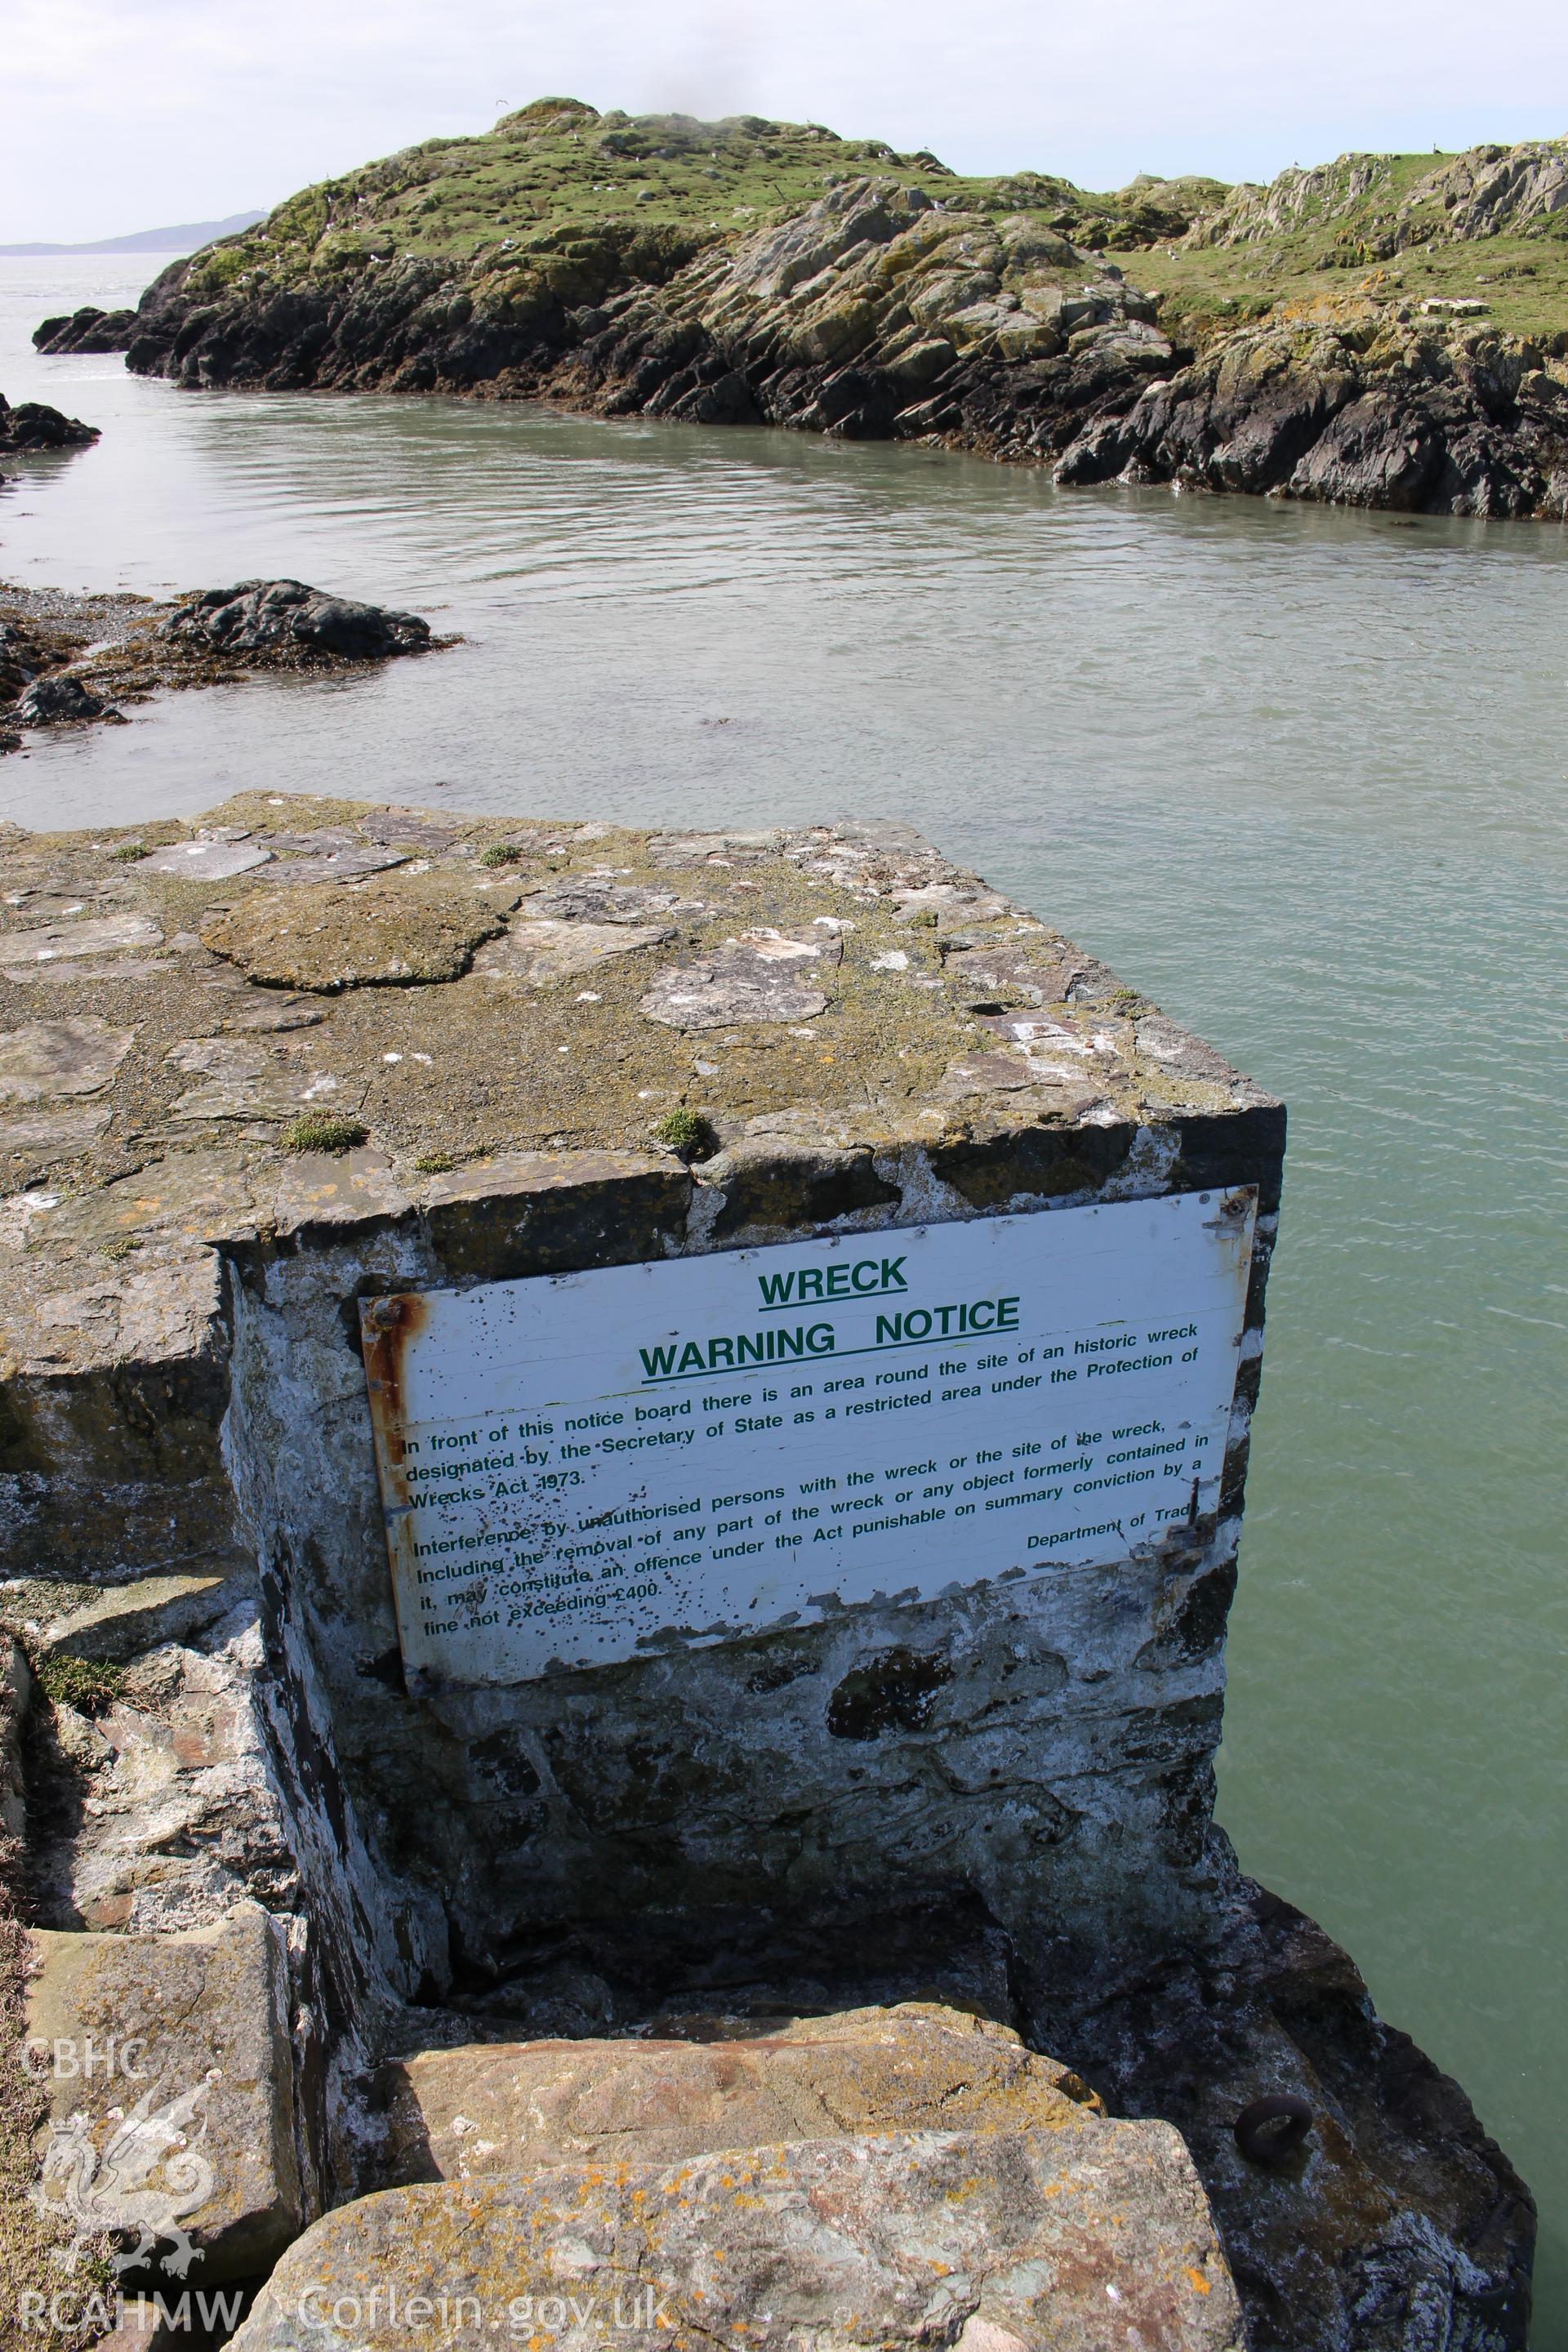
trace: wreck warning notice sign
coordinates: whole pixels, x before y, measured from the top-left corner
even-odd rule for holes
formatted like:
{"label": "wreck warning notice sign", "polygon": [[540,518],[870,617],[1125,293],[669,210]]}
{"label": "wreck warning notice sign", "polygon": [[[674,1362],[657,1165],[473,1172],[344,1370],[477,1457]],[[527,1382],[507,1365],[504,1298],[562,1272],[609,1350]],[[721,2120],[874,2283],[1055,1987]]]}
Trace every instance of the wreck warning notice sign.
{"label": "wreck warning notice sign", "polygon": [[408,1669],[466,1684],[521,1682],[560,1664],[608,1664],[678,1639],[731,1639],[874,1599],[923,1599],[984,1581],[1116,1562],[1215,1506],[1242,1334],[1256,1198],[1250,1188],[888,1231],[363,1302],[363,1338],[403,1654]]}

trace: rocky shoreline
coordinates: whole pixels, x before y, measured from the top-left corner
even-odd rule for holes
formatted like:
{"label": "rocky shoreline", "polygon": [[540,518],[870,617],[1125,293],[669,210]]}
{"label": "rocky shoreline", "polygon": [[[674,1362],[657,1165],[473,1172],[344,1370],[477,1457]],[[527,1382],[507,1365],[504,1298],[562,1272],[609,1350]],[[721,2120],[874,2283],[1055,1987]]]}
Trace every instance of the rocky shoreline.
{"label": "rocky shoreline", "polygon": [[39,329],[42,350],[126,348],[131,369],[191,387],[364,390],[560,402],[594,414],[712,425],[764,424],[849,437],[902,440],[1050,467],[1059,484],[1156,483],[1426,513],[1568,520],[1568,336],[1521,338],[1468,315],[1479,304],[1412,305],[1373,287],[1275,305],[1241,322],[1194,321],[1128,281],[1118,261],[1047,226],[1036,212],[970,211],[923,184],[867,175],[844,181],[790,218],[721,242],[633,235],[628,228],[559,239],[526,271],[487,253],[462,266],[414,253],[348,274],[276,284],[259,268],[215,287],[210,256],[172,265],[130,314],[81,313]]}
{"label": "rocky shoreline", "polygon": [[260,672],[321,673],[429,650],[452,639],[434,640],[427,623],[416,615],[334,596],[299,582],[249,582],[187,595],[163,605],[130,593],[91,595],[26,589],[0,582],[0,754],[22,749],[23,730],[96,723],[126,723],[120,704],[146,702],[157,691],[238,683]]}

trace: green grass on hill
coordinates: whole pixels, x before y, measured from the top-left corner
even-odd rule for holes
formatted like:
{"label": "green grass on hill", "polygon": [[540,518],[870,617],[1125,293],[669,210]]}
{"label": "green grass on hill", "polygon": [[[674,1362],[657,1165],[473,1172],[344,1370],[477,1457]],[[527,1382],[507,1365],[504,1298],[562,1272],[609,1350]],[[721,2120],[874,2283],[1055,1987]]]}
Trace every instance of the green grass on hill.
{"label": "green grass on hill", "polygon": [[901,154],[879,140],[847,140],[825,128],[740,117],[708,125],[684,116],[601,116],[574,100],[542,100],[506,118],[484,136],[430,142],[303,191],[279,206],[265,224],[213,246],[193,265],[189,288],[198,296],[342,278],[405,257],[445,261],[465,271],[500,272],[563,254],[610,229],[624,247],[634,240],[651,267],[678,265],[696,250],[800,212],[836,182],[874,173],[916,181],[953,208],[1038,214],[1078,242],[1115,252],[1137,250],[1157,236],[1176,236],[1226,193],[1217,181],[1141,182],[1116,195],[1092,196],[1059,178],[1028,172],[995,179],[959,178],[927,150]]}
{"label": "green grass on hill", "polygon": [[[1459,159],[1436,152],[1342,160],[1306,177],[1324,184],[1294,216],[1277,201],[1295,175],[1284,174],[1266,191],[1247,192],[1260,210],[1285,210],[1285,216],[1255,239],[1215,246],[1193,240],[1157,246],[1139,255],[1134,275],[1163,299],[1163,315],[1171,326],[1184,320],[1201,331],[1263,314],[1279,303],[1358,291],[1417,310],[1425,299],[1484,301],[1488,321],[1510,334],[1549,341],[1568,331],[1568,211],[1495,234],[1456,237],[1440,193],[1422,197],[1421,189]],[[1361,194],[1351,194],[1350,163],[1374,169],[1375,184]]]}
{"label": "green grass on hill", "polygon": [[1267,190],[1228,189],[1212,179],[1141,177],[1121,192],[1095,194],[1056,176],[1026,171],[997,177],[960,177],[927,151],[901,153],[876,139],[847,140],[817,124],[784,124],[748,116],[705,124],[685,116],[600,115],[574,100],[539,100],[478,137],[431,141],[295,194],[259,226],[214,246],[193,265],[189,290],[199,298],[321,283],[342,284],[405,257],[439,261],[520,311],[546,293],[571,301],[593,299],[612,280],[662,279],[703,248],[797,214],[837,181],[874,173],[917,181],[954,210],[1030,215],[1082,246],[1116,257],[1130,278],[1163,298],[1166,322],[1200,339],[1289,301],[1362,291],[1415,309],[1427,298],[1484,300],[1492,324],[1548,341],[1568,332],[1568,210],[1498,234],[1456,237],[1440,187],[1445,154],[1348,157],[1310,173],[1286,173]]}

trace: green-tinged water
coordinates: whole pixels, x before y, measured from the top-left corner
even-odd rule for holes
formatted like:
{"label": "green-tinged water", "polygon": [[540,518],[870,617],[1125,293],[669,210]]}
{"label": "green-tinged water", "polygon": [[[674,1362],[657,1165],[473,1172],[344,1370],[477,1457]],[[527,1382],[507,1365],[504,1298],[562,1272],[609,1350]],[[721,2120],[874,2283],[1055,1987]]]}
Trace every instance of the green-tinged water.
{"label": "green-tinged water", "polygon": [[761,434],[606,425],[486,405],[189,394],[126,378],[118,359],[35,361],[24,333],[43,311],[130,290],[83,262],[0,266],[0,390],[49,398],[105,427],[100,446],[0,495],[0,574],[23,583],[160,589],[283,573],[422,610],[465,645],[349,684],[258,684],[160,703],[127,728],[58,741],[0,763],[0,814],[46,827],[195,811],[254,782],[510,811],[742,824],[845,814],[903,818],[1068,930],[1290,1101],[1291,1146],[1231,1662],[1220,1812],[1249,1869],[1312,1913],[1356,1955],[1382,2010],[1459,2076],[1542,2200],[1540,2346],[1568,2342],[1568,1901],[1563,1878],[1568,1618],[1568,535],[1556,528],[1415,521],[1149,492],[1056,493],[1039,475],[919,453]]}

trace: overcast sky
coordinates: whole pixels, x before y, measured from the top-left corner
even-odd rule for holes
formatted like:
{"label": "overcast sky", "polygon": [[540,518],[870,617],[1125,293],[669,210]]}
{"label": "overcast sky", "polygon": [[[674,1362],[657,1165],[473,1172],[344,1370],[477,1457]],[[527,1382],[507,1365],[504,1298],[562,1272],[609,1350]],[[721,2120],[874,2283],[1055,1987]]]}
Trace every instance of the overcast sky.
{"label": "overcast sky", "polygon": [[1310,9],[1264,0],[275,0],[250,9],[205,0],[0,0],[5,129],[0,146],[0,241],[88,238],[273,204],[299,186],[429,135],[483,131],[502,111],[542,94],[573,94],[603,108],[758,113],[821,121],[846,135],[879,136],[904,149],[927,145],[961,170],[1043,167],[1098,188],[1120,185],[1140,169],[1255,178],[1354,148],[1426,149],[1568,132],[1568,9],[1556,0],[1480,9],[1451,0],[1322,0]]}

